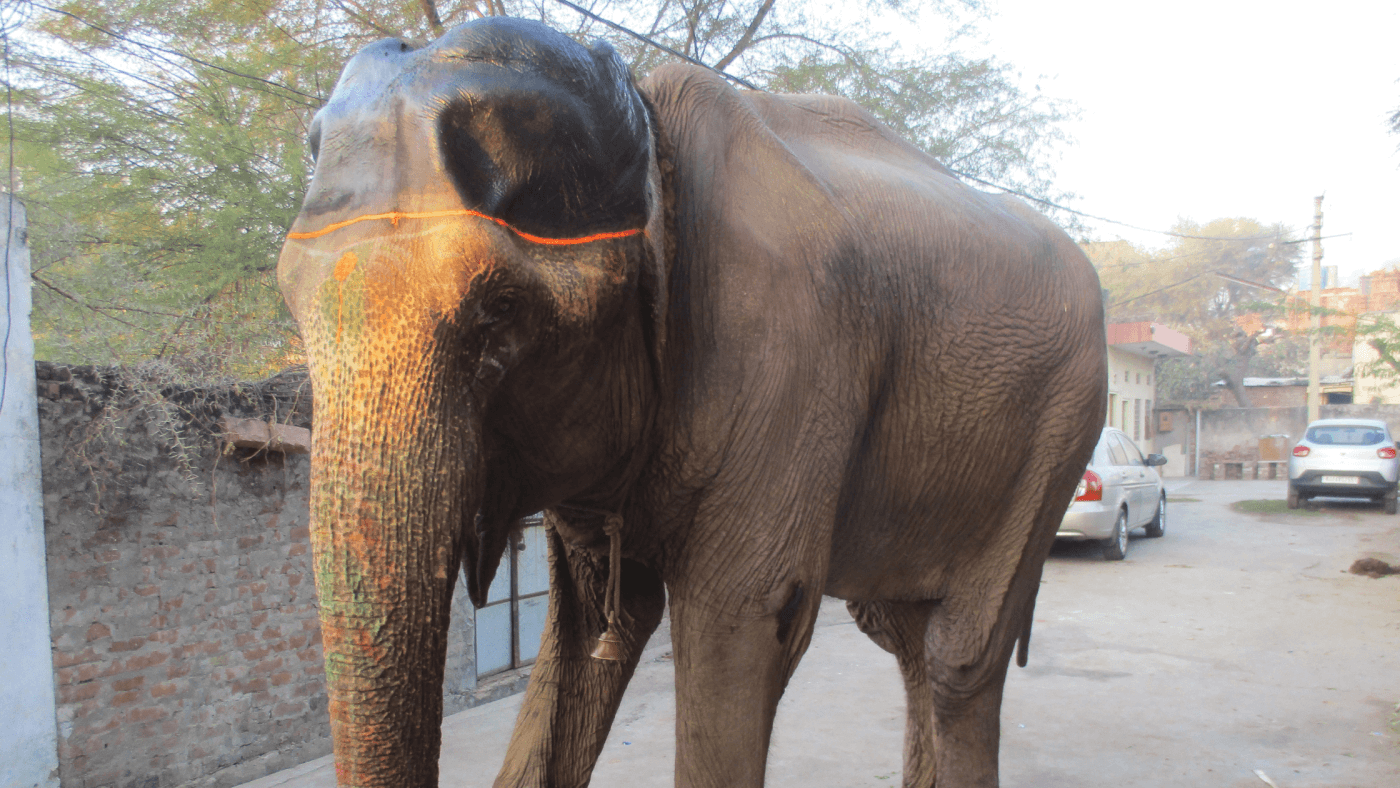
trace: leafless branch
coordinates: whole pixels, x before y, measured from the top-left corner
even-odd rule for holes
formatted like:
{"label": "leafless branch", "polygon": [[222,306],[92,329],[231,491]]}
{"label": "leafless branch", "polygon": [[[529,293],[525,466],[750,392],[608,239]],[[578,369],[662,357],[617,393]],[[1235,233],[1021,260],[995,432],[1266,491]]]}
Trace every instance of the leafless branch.
{"label": "leafless branch", "polygon": [[444,32],[444,27],[437,9],[435,0],[420,0],[422,6],[427,20],[433,31],[435,36],[441,36]]}
{"label": "leafless branch", "polygon": [[728,54],[719,60],[715,65],[716,69],[723,70],[747,49],[751,46],[755,34],[774,5],[776,0],[765,0],[738,41]]}

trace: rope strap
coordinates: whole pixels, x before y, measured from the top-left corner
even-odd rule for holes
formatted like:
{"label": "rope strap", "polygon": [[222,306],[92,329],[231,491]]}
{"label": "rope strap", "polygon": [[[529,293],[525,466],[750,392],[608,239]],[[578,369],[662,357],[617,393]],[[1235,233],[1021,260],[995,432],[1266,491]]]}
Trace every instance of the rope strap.
{"label": "rope strap", "polygon": [[609,537],[610,543],[609,570],[609,582],[605,596],[605,610],[609,629],[615,624],[620,603],[621,589],[621,539],[620,534],[623,522],[621,516],[617,514],[609,514],[605,516],[604,531]]}

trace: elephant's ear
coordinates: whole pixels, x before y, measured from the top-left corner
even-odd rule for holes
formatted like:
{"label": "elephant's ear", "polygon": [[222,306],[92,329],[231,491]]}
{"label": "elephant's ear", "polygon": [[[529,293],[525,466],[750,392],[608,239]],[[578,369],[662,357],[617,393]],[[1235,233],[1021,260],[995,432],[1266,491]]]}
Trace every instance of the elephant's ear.
{"label": "elephant's ear", "polygon": [[638,272],[638,285],[649,333],[648,340],[654,372],[658,385],[662,382],[669,311],[669,272],[675,258],[675,212],[673,183],[674,159],[668,136],[650,99],[638,90],[646,110],[651,142],[651,160],[647,182],[647,198],[648,212],[645,235],[648,242],[648,253]]}

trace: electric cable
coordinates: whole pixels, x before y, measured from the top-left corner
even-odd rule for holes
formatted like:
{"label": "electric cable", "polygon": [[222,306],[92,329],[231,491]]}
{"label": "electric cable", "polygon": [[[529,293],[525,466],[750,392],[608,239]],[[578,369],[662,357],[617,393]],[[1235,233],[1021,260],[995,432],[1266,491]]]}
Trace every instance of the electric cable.
{"label": "electric cable", "polygon": [[767,92],[742,78],[723,71],[657,42],[644,34],[634,31],[627,27],[604,18],[568,0],[555,0],[558,2],[588,17],[615,29],[654,47],[692,64],[705,68],[723,77],[752,90],[763,92]]}

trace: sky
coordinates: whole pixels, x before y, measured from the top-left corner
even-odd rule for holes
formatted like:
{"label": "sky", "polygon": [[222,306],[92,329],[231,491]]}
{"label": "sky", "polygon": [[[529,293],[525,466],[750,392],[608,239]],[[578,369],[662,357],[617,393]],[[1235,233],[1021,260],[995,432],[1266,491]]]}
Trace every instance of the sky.
{"label": "sky", "polygon": [[[1400,259],[1400,137],[1388,133],[1386,120],[1400,102],[1400,2],[1337,0],[1331,3],[1249,0],[1183,0],[1151,4],[1106,0],[985,0],[994,16],[977,24],[978,34],[958,44],[968,54],[992,54],[1018,68],[1027,86],[1038,84],[1048,96],[1073,101],[1081,116],[1063,127],[1075,140],[1054,163],[1057,187],[1080,196],[1071,208],[1140,227],[1169,230],[1180,217],[1203,223],[1220,217],[1243,217],[1291,226],[1297,238],[1310,234],[1315,196],[1323,195],[1323,235],[1351,234],[1323,241],[1325,265],[1338,265],[1341,283],[1355,285],[1360,275]],[[1169,243],[1167,236],[1085,219],[1091,237],[1101,240],[1122,238],[1153,250]],[[901,35],[907,45],[944,46],[944,29],[930,23]],[[1312,247],[1307,243],[1300,271],[1307,287]]]}

